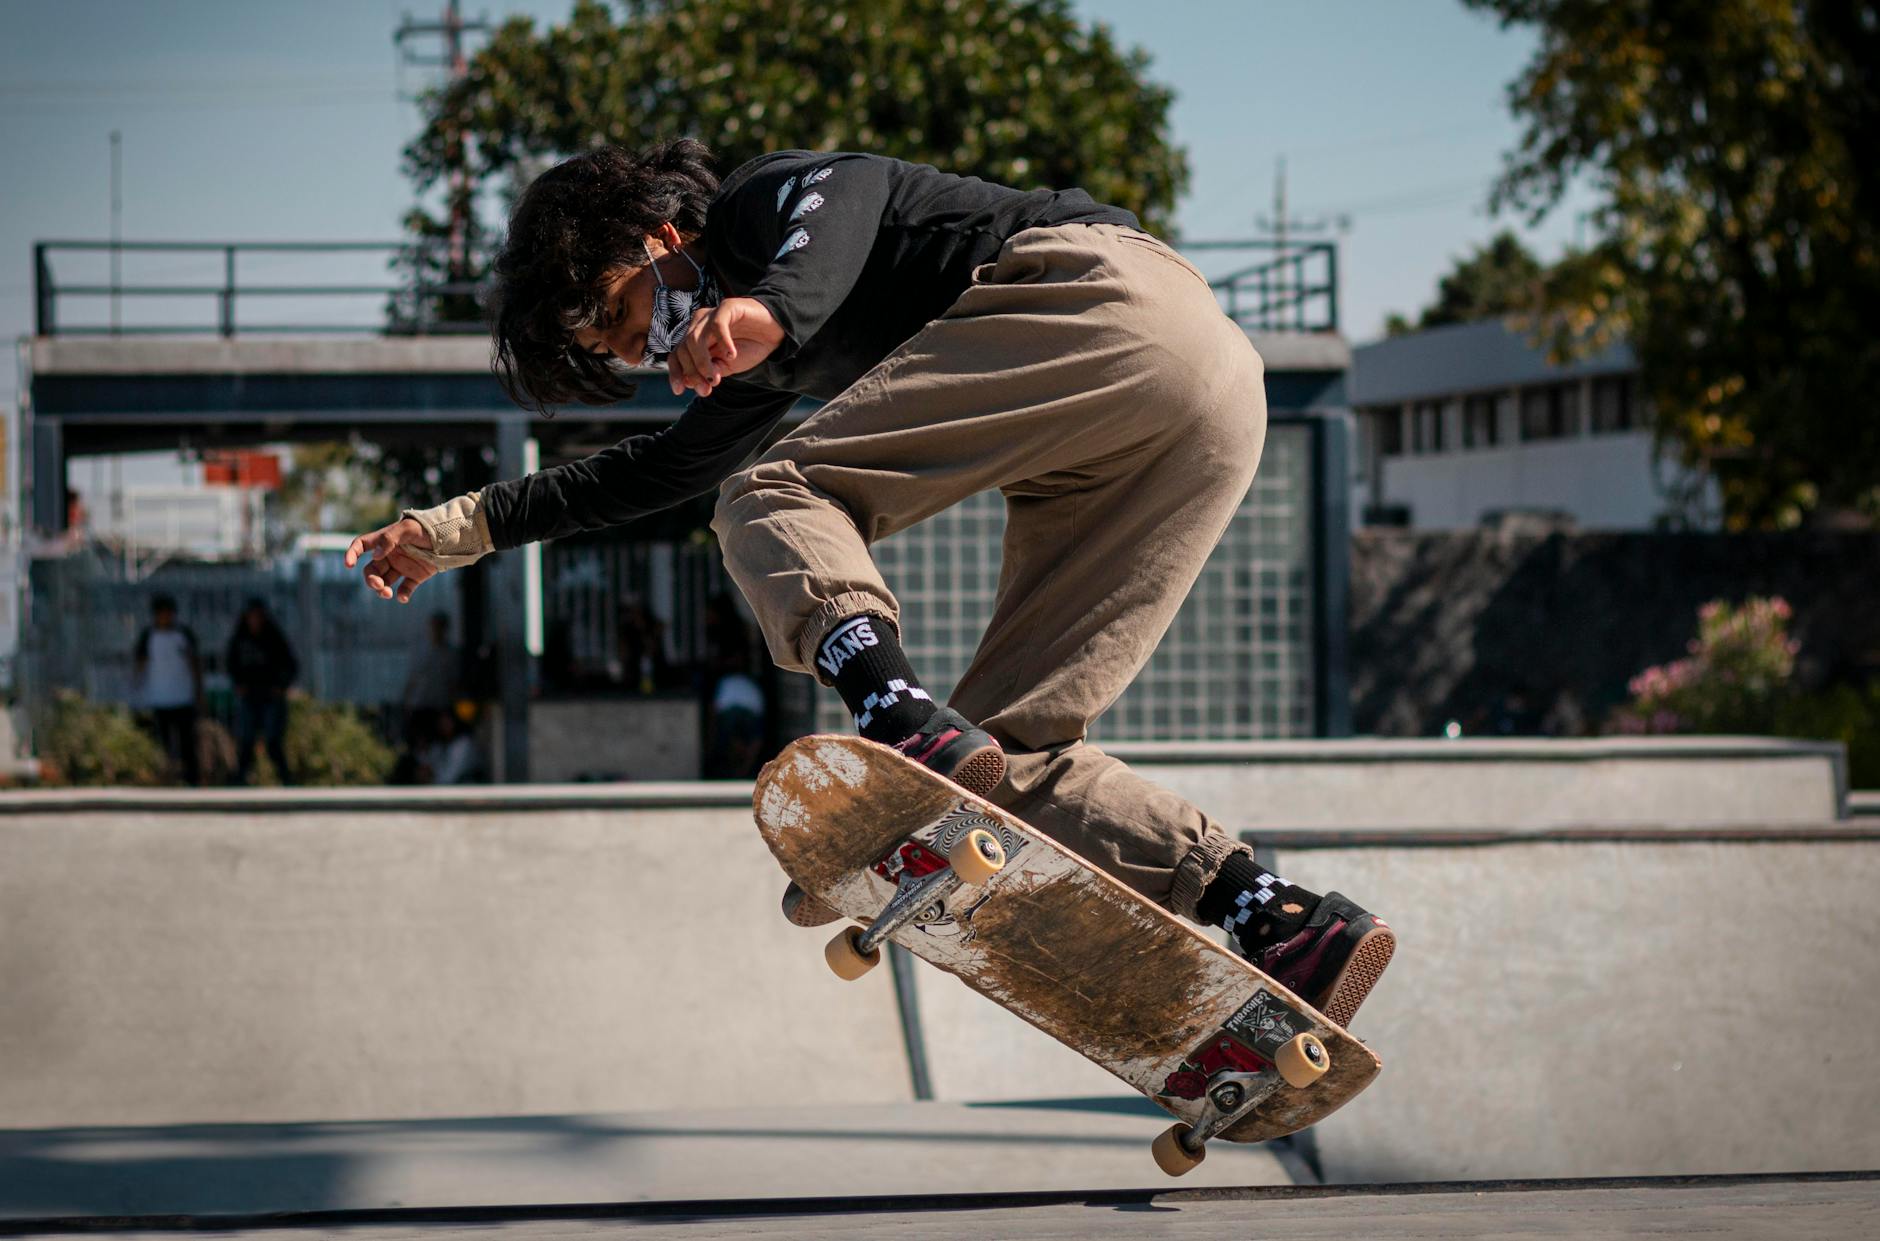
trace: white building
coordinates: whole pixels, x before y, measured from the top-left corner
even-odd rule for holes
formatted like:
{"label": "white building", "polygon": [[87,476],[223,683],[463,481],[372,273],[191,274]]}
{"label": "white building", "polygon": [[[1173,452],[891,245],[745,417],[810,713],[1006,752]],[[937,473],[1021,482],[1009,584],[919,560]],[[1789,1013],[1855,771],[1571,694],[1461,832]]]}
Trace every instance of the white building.
{"label": "white building", "polygon": [[[1568,519],[1583,529],[1648,530],[1682,507],[1678,498],[1692,483],[1676,463],[1658,460],[1640,396],[1631,348],[1620,344],[1565,366],[1555,366],[1526,337],[1497,320],[1430,329],[1355,348],[1348,397],[1358,419],[1357,497],[1365,523],[1444,529],[1473,527],[1507,514],[1525,513]],[[1698,525],[1715,525],[1715,488],[1699,482]]]}

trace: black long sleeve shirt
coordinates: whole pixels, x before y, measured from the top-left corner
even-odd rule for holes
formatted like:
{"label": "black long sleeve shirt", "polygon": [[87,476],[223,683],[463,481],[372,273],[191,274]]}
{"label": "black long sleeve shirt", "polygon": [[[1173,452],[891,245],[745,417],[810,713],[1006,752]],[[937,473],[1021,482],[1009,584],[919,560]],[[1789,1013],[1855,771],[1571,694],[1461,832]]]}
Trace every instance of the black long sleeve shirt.
{"label": "black long sleeve shirt", "polygon": [[712,490],[764,441],[800,396],[829,400],[946,310],[968,286],[973,268],[993,260],[1006,240],[1027,228],[1082,222],[1139,226],[1131,212],[1097,203],[1081,190],[1024,192],[921,165],[866,154],[783,151],[762,156],[733,171],[708,209],[703,239],[708,264],[726,296],[747,296],[762,302],[784,330],[785,340],[760,366],[723,381],[711,395],[693,400],[675,423],[656,434],[634,436],[587,458],[484,489],[481,503],[497,549],[623,523]]}

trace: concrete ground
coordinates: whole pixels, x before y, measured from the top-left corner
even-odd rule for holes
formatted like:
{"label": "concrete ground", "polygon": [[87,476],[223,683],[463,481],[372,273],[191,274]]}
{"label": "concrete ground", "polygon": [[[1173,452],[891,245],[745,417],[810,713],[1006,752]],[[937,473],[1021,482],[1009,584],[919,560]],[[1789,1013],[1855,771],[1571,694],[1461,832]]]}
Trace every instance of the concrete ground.
{"label": "concrete ground", "polygon": [[[1006,1105],[931,1103],[595,1115],[274,1125],[209,1125],[0,1131],[0,1221],[57,1216],[131,1216],[353,1211],[399,1208],[521,1207],[538,1204],[963,1193],[1161,1189],[1172,1184],[1152,1161],[1149,1144],[1170,1120],[1145,1100],[1131,1097],[1043,1101]],[[1216,1142],[1204,1164],[1181,1180],[1182,1187],[1287,1185],[1316,1179],[1290,1142],[1251,1146]]]}
{"label": "concrete ground", "polygon": [[1599,1239],[1699,1234],[1721,1241],[1781,1237],[1786,1241],[1873,1236],[1880,1219],[1880,1181],[1875,1174],[1828,1174],[1815,1176],[1458,1184],[1309,1189],[1261,1188],[1123,1193],[1060,1193],[885,1199],[754,1201],[523,1211],[390,1212],[375,1216],[153,1221],[71,1220],[5,1234],[80,1230],[131,1239],[203,1233],[247,1239],[340,1235],[352,1241],[422,1241],[449,1236],[530,1239],[601,1237],[646,1224],[688,1241],[718,1238],[958,1238],[1043,1239],[1286,1237],[1291,1241],[1347,1241],[1355,1237],[1486,1239],[1543,1236]]}

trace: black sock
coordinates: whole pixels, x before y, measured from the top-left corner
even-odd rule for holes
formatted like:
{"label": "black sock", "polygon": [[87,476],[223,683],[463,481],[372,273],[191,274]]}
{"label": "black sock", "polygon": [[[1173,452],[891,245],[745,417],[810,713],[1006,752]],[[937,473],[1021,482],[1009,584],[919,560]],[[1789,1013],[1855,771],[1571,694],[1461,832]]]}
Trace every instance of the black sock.
{"label": "black sock", "polygon": [[1249,952],[1283,941],[1302,929],[1319,899],[1318,895],[1284,880],[1258,864],[1249,853],[1237,852],[1230,854],[1197,903],[1197,919],[1207,924],[1223,926]]}
{"label": "black sock", "polygon": [[879,615],[865,613],[842,620],[821,643],[816,660],[821,670],[833,680],[834,686],[855,718],[857,729],[863,738],[895,745],[915,733],[937,709],[929,694],[921,688],[900,644],[894,626]]}

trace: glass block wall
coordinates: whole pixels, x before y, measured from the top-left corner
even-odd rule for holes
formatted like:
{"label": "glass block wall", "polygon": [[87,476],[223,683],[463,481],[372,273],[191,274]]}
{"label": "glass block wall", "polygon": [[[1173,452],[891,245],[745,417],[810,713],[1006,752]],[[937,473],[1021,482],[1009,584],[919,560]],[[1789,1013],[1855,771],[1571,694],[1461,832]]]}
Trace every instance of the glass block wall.
{"label": "glass block wall", "polygon": [[[1134,684],[1092,729],[1093,740],[1225,740],[1312,736],[1314,678],[1311,509],[1313,498],[1310,427],[1297,422],[1271,424],[1258,476],[1162,643]],[[999,493],[989,491],[875,546],[874,555],[902,607],[904,637],[913,665],[940,700],[964,672],[990,613],[999,571],[1005,505]],[[853,731],[846,712],[832,690],[818,690],[817,727],[828,732]]]}

